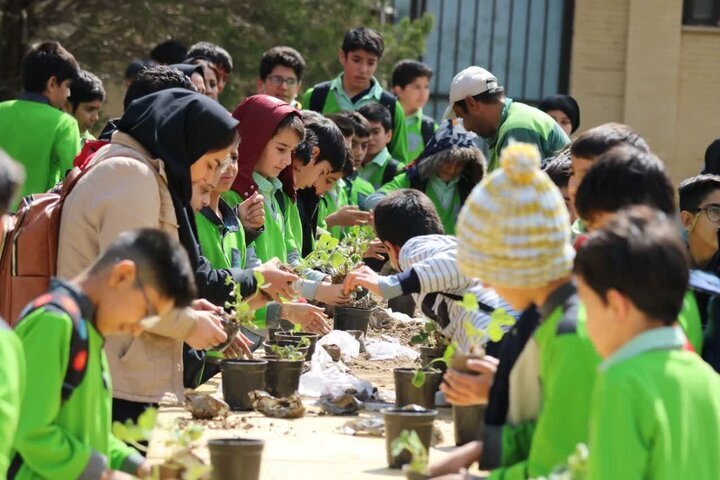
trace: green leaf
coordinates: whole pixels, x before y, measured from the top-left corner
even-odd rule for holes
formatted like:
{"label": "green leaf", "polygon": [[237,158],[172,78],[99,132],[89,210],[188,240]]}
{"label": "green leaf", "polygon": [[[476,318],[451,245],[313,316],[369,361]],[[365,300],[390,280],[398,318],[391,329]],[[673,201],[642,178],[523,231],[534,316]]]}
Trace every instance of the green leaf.
{"label": "green leaf", "polygon": [[415,345],[424,344],[428,337],[428,335],[423,333],[411,337],[410,342],[411,345]]}
{"label": "green leaf", "polygon": [[463,295],[463,299],[460,303],[465,310],[469,312],[475,312],[479,310],[479,305],[476,296],[472,293],[468,292]]}
{"label": "green leaf", "polygon": [[424,327],[424,331],[428,333],[432,333],[438,330],[434,322],[430,321],[427,322],[425,322]]}
{"label": "green leaf", "polygon": [[221,352],[216,351],[212,350],[208,350],[210,351],[206,351],[206,358],[225,359],[225,355]]}
{"label": "green leaf", "polygon": [[488,327],[488,336],[491,341],[496,342],[500,341],[504,335],[504,332],[499,324],[495,323],[491,323]]}
{"label": "green leaf", "polygon": [[334,268],[338,268],[342,265],[343,265],[345,259],[342,254],[338,251],[335,251],[330,257],[329,261],[330,265]]}
{"label": "green leaf", "polygon": [[450,343],[452,344],[448,345],[442,357],[446,364],[446,365],[450,366],[456,350],[456,344],[454,343]]}
{"label": "green leaf", "polygon": [[138,418],[138,425],[142,430],[147,431],[152,431],[156,425],[157,417],[157,409],[153,408],[147,408]]}
{"label": "green leaf", "polygon": [[302,327],[299,323],[294,325],[292,331],[294,332],[298,332],[302,331]]}
{"label": "green leaf", "polygon": [[426,378],[425,372],[421,368],[416,370],[411,381],[412,385],[417,388],[421,388],[424,385]]}

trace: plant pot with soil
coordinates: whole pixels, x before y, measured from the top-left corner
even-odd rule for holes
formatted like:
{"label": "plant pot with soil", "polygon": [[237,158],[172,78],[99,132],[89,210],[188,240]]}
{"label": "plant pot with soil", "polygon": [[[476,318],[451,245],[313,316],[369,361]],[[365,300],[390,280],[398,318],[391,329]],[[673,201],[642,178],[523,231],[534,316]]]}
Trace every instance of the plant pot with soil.
{"label": "plant pot with soil", "polygon": [[268,360],[256,359],[247,360],[241,359],[235,360],[223,360],[221,363],[223,396],[225,401],[232,410],[248,411],[253,409],[249,393],[255,390],[264,390],[265,384],[265,371],[267,367]]}
{"label": "plant pot with soil", "polygon": [[360,330],[366,335],[370,319],[371,310],[369,309],[350,307],[335,307],[333,320],[334,322],[334,329],[347,331]]}
{"label": "plant pot with soil", "polygon": [[264,440],[240,438],[226,438],[222,439],[213,439],[208,441],[212,467],[212,480],[259,480],[261,467],[262,453],[264,446]]}
{"label": "plant pot with soil", "polygon": [[397,408],[401,408],[407,405],[416,404],[426,408],[435,408],[435,395],[439,388],[442,379],[443,373],[438,370],[430,368],[418,370],[411,368],[397,368],[393,370],[394,375],[396,398],[395,404]]}
{"label": "plant pot with soil", "polygon": [[402,448],[398,453],[394,453],[399,449],[396,439],[403,436],[403,431],[411,432],[415,432],[420,444],[424,447],[425,451],[429,451],[432,439],[433,425],[434,420],[437,415],[437,410],[427,409],[419,409],[421,410],[391,408],[382,411],[385,424],[386,450],[387,461],[390,468],[401,468],[403,465],[411,462],[413,455],[407,448]]}
{"label": "plant pot with soil", "polygon": [[285,348],[280,348],[275,350],[276,358],[267,358],[268,363],[265,372],[265,379],[266,391],[276,398],[280,398],[289,397],[298,390],[300,377],[303,369],[305,357],[302,351]]}
{"label": "plant pot with soil", "polygon": [[316,344],[320,337],[320,335],[316,333],[309,332],[295,331],[290,332],[276,332],[275,337],[279,342],[283,341],[288,340],[295,342],[299,344],[302,338],[307,338],[309,342],[307,355],[309,361],[316,350]]}
{"label": "plant pot with soil", "polygon": [[[273,341],[265,341],[263,345],[264,346],[265,356],[269,358],[275,357],[290,358],[291,356],[297,359],[303,358],[307,361],[311,360],[310,349],[310,341],[305,336],[298,339],[277,339]],[[295,354],[298,352],[302,353],[303,357],[299,357]]]}

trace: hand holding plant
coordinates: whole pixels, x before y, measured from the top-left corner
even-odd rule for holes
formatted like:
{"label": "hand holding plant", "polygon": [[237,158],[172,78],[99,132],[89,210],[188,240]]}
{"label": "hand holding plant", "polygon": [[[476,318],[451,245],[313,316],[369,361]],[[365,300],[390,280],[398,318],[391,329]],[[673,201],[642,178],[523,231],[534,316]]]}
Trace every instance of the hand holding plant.
{"label": "hand holding plant", "polygon": [[299,327],[301,331],[316,333],[323,335],[329,333],[331,329],[327,321],[328,317],[324,314],[324,309],[310,304],[302,303],[287,303],[281,305],[281,318],[289,321],[295,324],[295,327]]}
{"label": "hand holding plant", "polygon": [[367,266],[362,266],[348,273],[343,284],[343,290],[348,296],[359,287],[364,288],[377,295],[380,295],[379,282],[380,275]]}
{"label": "hand holding plant", "polygon": [[467,374],[451,369],[445,373],[440,389],[445,395],[448,402],[456,406],[466,406],[486,404],[488,399],[489,391],[493,383],[496,370],[499,362],[496,358],[486,355],[481,359],[470,359],[465,363],[468,369],[478,373],[478,375]]}
{"label": "hand holding plant", "polygon": [[258,284],[261,291],[269,297],[274,300],[281,303],[295,298],[298,295],[293,286],[294,282],[298,280],[298,276],[282,267],[278,259],[274,258],[257,268],[255,272],[260,274],[264,281]]}

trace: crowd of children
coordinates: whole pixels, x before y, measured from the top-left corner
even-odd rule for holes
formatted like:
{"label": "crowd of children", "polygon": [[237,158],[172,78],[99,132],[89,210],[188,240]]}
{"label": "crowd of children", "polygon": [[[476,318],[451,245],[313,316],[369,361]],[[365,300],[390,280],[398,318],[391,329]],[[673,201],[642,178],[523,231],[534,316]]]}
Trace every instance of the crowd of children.
{"label": "crowd of children", "polygon": [[[149,407],[183,401],[185,388],[197,386],[218,371],[205,352],[228,339],[222,321],[223,309],[237,290],[256,312],[258,332],[288,322],[324,335],[332,328],[323,306],[346,305],[359,287],[391,302],[406,297],[439,334],[466,352],[483,345],[486,357],[467,362],[470,373],[449,369],[440,390],[454,406],[488,404],[482,438],[458,448],[429,471],[434,478],[470,478],[467,469],[476,462],[495,479],[543,478],[566,463],[579,444],[588,446],[587,478],[718,478],[720,442],[720,176],[713,174],[713,145],[706,156],[706,171],[679,184],[679,208],[667,169],[642,137],[627,125],[611,123],[592,127],[571,140],[580,123],[580,108],[572,96],[554,95],[535,107],[511,100],[492,73],[475,65],[458,72],[449,86],[449,105],[440,124],[423,114],[433,70],[417,60],[401,60],[393,69],[390,93],[374,75],[385,49],[381,34],[363,27],[348,31],[338,52],[342,73],[301,93],[303,76],[310,65],[296,49],[278,45],[261,54],[256,94],[240,100],[231,115],[217,100],[234,68],[230,53],[213,43],[199,42],[188,49],[173,40],[156,46],[151,61],[136,61],[127,68],[123,115],[110,120],[96,140],[92,133],[106,96],[103,84],[56,41],[34,44],[23,59],[23,94],[0,104],[0,285],[1,310],[10,318],[0,319],[0,478],[107,478],[113,470],[148,479],[151,469],[143,456],[111,435],[111,421],[135,419]],[[353,227],[371,226],[375,235],[360,264],[340,283],[304,262],[323,234],[342,240]],[[20,273],[42,253],[14,250],[22,223],[50,198],[58,201],[45,217],[56,231],[50,278]],[[242,331],[231,342],[230,353],[249,356],[252,343]],[[477,337],[500,315],[504,316],[502,340]],[[37,298],[19,306],[18,286]],[[478,302],[476,311],[463,307],[468,294]]]}

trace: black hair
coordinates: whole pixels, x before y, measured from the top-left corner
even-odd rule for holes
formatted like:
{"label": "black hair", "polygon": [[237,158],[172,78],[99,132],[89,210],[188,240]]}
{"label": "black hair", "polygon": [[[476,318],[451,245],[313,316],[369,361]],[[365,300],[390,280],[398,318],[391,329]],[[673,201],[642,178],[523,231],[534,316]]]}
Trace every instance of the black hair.
{"label": "black hair", "polygon": [[156,229],[138,229],[122,233],[101,255],[90,268],[90,274],[96,274],[122,260],[131,260],[136,264],[138,277],[145,287],[154,287],[163,298],[173,299],[175,308],[181,308],[189,305],[197,297],[197,288],[195,282],[195,276],[186,249],[166,232]]}
{"label": "black hair", "polygon": [[28,92],[44,92],[49,79],[54,76],[58,83],[77,78],[79,66],[75,58],[56,41],[47,41],[32,45],[22,60],[22,78],[24,90]]}
{"label": "black hair", "polygon": [[124,108],[127,109],[131,102],[146,95],[171,88],[182,88],[195,91],[195,88],[188,77],[177,69],[162,65],[157,65],[145,69],[139,72],[136,78],[129,86],[123,101]]}
{"label": "black hair", "polygon": [[171,39],[156,45],[152,50],[150,54],[152,59],[161,64],[168,65],[182,63],[187,54],[187,49],[184,44],[176,40]]}
{"label": "black hair", "polygon": [[393,129],[391,113],[386,106],[376,102],[372,102],[364,105],[358,109],[358,112],[370,122],[380,123],[387,132]]}
{"label": "black hair", "polygon": [[420,77],[426,77],[429,81],[433,75],[433,70],[427,65],[416,60],[402,60],[394,66],[392,74],[392,86],[395,87],[405,88],[409,84],[413,82]]}
{"label": "black hair", "polygon": [[190,47],[187,53],[187,57],[191,58],[200,57],[204,57],[208,59],[213,63],[221,68],[227,74],[231,73],[233,68],[233,60],[229,53],[223,48],[212,43],[203,41],[195,44]]}
{"label": "black hair", "polygon": [[607,123],[588,130],[578,137],[571,145],[571,155],[577,157],[591,159],[598,157],[616,146],[624,145],[628,145],[646,153],[650,153],[650,148],[646,142],[640,135],[627,125],[616,123]]}
{"label": "black hair", "polygon": [[720,176],[716,175],[705,174],[689,178],[681,182],[678,188],[680,211],[696,212],[700,206],[711,193],[720,190]]}
{"label": "black hair", "polygon": [[125,79],[129,81],[133,81],[137,76],[140,72],[150,67],[156,66],[158,64],[152,60],[145,60],[135,59],[126,67],[125,72]]}
{"label": "black hair", "polygon": [[705,159],[704,167],[701,173],[706,174],[713,174],[717,175],[720,174],[720,139],[715,139],[707,148],[705,152],[704,161]]}
{"label": "black hair", "polygon": [[378,203],[374,210],[375,229],[379,239],[401,247],[410,239],[419,236],[438,234],[444,234],[444,229],[435,206],[428,196],[420,191],[412,189],[400,189],[390,193]]}
{"label": "black hair", "polygon": [[[496,87],[495,89],[483,92],[472,97],[475,101],[481,103],[485,105],[489,105],[501,103],[505,99],[504,87]],[[465,100],[461,99],[454,103],[465,112],[467,112],[467,106]]]}
{"label": "black hair", "polygon": [[275,67],[279,65],[292,69],[297,77],[298,81],[301,81],[306,67],[306,62],[300,53],[296,50],[287,46],[276,46],[263,53],[259,68],[259,78],[264,81],[271,73]]}
{"label": "black hair", "polygon": [[647,207],[637,206],[620,211],[604,228],[591,233],[579,249],[575,260],[574,271],[596,294],[606,301],[608,291],[613,289],[628,297],[639,310],[651,319],[662,321],[666,325],[674,325],[682,308],[689,278],[687,249],[679,237],[677,227],[665,214]]}
{"label": "black hair", "polygon": [[374,30],[364,27],[360,27],[348,31],[345,35],[343,41],[341,48],[345,55],[351,52],[359,50],[364,50],[375,55],[379,58],[382,57],[384,50],[384,41],[382,35]]}
{"label": "black hair", "polygon": [[278,134],[281,130],[286,129],[290,129],[299,136],[301,143],[302,143],[305,137],[305,127],[303,121],[301,117],[295,114],[287,114],[283,119],[278,125],[273,135],[274,136]]}
{"label": "black hair", "polygon": [[0,148],[0,221],[2,221],[2,216],[6,214],[10,209],[15,199],[16,194],[20,190],[25,178],[25,173],[23,167],[8,156],[5,151]]}
{"label": "black hair", "polygon": [[569,180],[572,175],[572,162],[570,152],[570,147],[568,145],[559,152],[545,165],[543,169],[553,182],[558,188],[564,188],[568,186]]}
{"label": "black hair", "polygon": [[675,215],[674,188],[662,163],[656,156],[629,146],[619,146],[600,156],[592,165],[583,179],[576,193],[575,204],[578,215],[585,220],[591,220],[594,215],[605,212],[615,212],[632,205],[646,205],[659,210],[668,215]]}
{"label": "black hair", "polygon": [[334,123],[340,130],[344,138],[345,137],[350,137],[355,134],[355,129],[354,124],[347,112],[343,111],[338,113],[330,114],[324,116]]}
{"label": "black hair", "polygon": [[539,103],[538,108],[546,113],[552,110],[558,110],[563,112],[569,119],[571,123],[571,134],[577,130],[580,124],[580,111],[578,103],[572,96],[557,94],[545,98]]}
{"label": "black hair", "polygon": [[89,71],[81,70],[76,78],[72,81],[71,88],[71,94],[68,100],[72,105],[73,112],[77,109],[80,103],[91,102],[97,100],[104,102],[105,98],[105,92],[102,81],[95,75]]}
{"label": "black hair", "polygon": [[305,122],[306,142],[311,134],[314,142],[313,146],[317,146],[320,152],[317,158],[317,162],[326,161],[330,164],[331,172],[337,172],[342,170],[347,157],[347,151],[341,131],[330,119],[322,118],[310,120]]}
{"label": "black hair", "polygon": [[365,138],[370,136],[370,126],[368,120],[361,114],[357,111],[350,111],[346,114],[351,121],[352,121],[354,130],[354,135]]}

